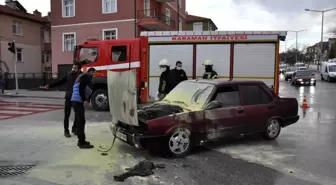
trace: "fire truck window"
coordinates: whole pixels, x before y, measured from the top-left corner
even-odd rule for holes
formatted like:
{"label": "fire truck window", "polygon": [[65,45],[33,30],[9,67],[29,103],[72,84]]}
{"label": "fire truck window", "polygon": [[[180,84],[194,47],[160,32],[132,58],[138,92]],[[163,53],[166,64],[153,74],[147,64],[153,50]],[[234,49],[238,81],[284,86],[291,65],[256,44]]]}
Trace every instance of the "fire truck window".
{"label": "fire truck window", "polygon": [[112,61],[115,62],[122,62],[127,60],[127,46],[112,46]]}
{"label": "fire truck window", "polygon": [[98,48],[96,47],[90,47],[88,48],[81,48],[80,51],[79,55],[79,59],[82,63],[83,64],[87,64],[92,63],[97,61],[98,57]]}

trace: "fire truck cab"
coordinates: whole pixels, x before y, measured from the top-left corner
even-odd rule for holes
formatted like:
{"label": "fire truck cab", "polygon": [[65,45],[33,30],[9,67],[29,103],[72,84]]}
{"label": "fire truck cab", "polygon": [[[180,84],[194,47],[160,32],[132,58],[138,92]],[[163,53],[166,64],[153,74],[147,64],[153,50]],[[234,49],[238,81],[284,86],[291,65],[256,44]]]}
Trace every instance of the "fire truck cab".
{"label": "fire truck cab", "polygon": [[142,32],[140,38],[130,39],[105,40],[95,41],[87,41],[75,47],[74,58],[82,62],[84,71],[92,67],[97,70],[97,76],[93,83],[94,88],[91,98],[91,103],[95,110],[101,111],[105,111],[109,109],[107,87],[107,70],[120,71],[135,69],[137,81],[138,97],[138,102],[146,102],[155,98],[157,92],[160,73],[158,64],[161,59],[168,59],[172,66],[178,61],[183,61],[183,68],[186,72],[189,79],[201,78],[204,72],[204,66],[201,64],[206,60],[211,60],[214,64],[214,68],[221,79],[228,79],[259,80],[263,81],[277,93],[279,90],[279,42],[285,40],[287,33],[286,31],[203,31],[196,32],[188,31],[162,32],[157,31],[153,32]]}

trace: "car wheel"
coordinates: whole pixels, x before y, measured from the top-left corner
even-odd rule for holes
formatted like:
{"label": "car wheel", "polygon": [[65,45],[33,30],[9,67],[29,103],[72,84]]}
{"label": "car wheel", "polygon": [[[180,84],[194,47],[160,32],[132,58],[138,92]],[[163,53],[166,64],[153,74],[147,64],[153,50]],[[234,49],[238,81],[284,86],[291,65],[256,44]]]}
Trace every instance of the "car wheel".
{"label": "car wheel", "polygon": [[184,128],[177,128],[170,133],[167,138],[168,139],[167,144],[168,145],[167,147],[170,154],[174,157],[181,158],[187,156],[190,152],[192,145],[191,133],[188,129]]}
{"label": "car wheel", "polygon": [[281,130],[281,125],[279,120],[277,119],[272,119],[268,122],[265,133],[263,133],[263,138],[267,140],[272,140],[276,139],[279,135]]}
{"label": "car wheel", "polygon": [[288,78],[285,78],[285,81],[288,81]]}
{"label": "car wheel", "polygon": [[94,109],[98,111],[108,111],[109,109],[108,94],[106,90],[104,89],[99,89],[93,92],[91,99],[91,103]]}
{"label": "car wheel", "polygon": [[324,79],[322,73],[321,75],[321,79],[323,82]]}

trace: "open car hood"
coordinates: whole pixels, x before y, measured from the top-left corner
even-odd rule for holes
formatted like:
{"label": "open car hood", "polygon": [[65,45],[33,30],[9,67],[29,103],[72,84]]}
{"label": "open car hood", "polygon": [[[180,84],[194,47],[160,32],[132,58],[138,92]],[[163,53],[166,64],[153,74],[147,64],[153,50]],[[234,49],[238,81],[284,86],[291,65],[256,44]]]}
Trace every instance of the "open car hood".
{"label": "open car hood", "polygon": [[108,71],[107,79],[108,85],[108,95],[110,110],[113,119],[112,123],[116,123],[119,121],[129,125],[139,126],[138,120],[137,105],[137,100],[136,77],[136,70],[127,70],[129,71],[118,72],[112,71]]}

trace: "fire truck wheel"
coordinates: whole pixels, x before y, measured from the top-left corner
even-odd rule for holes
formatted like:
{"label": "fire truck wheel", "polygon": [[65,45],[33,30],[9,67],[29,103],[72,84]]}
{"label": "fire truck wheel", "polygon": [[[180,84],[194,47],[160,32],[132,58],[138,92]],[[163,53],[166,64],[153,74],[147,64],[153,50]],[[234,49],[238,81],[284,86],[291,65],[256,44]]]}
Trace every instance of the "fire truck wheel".
{"label": "fire truck wheel", "polygon": [[104,89],[99,89],[95,91],[94,91],[91,98],[91,103],[94,109],[98,111],[108,111],[109,109],[108,94],[106,90]]}

